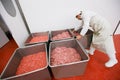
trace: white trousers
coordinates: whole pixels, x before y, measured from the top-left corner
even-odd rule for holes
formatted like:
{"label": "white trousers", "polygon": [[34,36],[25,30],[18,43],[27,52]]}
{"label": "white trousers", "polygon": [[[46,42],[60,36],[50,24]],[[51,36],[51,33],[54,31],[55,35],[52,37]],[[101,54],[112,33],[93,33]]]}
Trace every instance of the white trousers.
{"label": "white trousers", "polygon": [[96,50],[103,52],[108,55],[109,58],[112,59],[116,59],[116,54],[115,56],[116,51],[114,46],[113,37],[111,36],[109,36],[106,40],[95,43],[93,41],[90,47],[90,52],[93,53],[94,53],[95,49]]}

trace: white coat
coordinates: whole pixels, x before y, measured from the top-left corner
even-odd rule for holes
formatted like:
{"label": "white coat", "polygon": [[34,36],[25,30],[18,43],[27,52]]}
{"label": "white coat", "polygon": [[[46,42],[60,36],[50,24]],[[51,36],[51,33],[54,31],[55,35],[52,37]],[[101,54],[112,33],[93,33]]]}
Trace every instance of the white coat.
{"label": "white coat", "polygon": [[[89,11],[83,11],[81,16],[83,21],[83,25],[82,29],[83,28],[80,33],[83,37],[84,36],[88,30],[89,29],[91,29],[93,31],[93,35],[92,44],[94,48],[98,50],[108,54],[113,53],[115,53],[116,52],[114,46],[113,39],[111,33],[112,33],[111,30],[111,26],[109,22],[103,17],[102,17],[99,15],[93,12]],[[75,30],[77,29],[76,27]]]}

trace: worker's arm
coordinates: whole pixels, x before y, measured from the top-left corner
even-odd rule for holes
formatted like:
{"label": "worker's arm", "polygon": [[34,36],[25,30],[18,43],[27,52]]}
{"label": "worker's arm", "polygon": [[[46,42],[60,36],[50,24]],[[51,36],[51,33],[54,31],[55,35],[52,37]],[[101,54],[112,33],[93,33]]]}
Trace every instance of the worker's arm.
{"label": "worker's arm", "polygon": [[78,39],[79,39],[86,34],[89,28],[89,24],[91,16],[90,18],[89,15],[83,15],[83,21],[84,23],[82,29],[79,36],[78,34],[76,37]]}
{"label": "worker's arm", "polygon": [[80,33],[80,35],[84,36],[87,32],[89,28],[89,25],[91,16],[88,14],[83,14],[82,17],[84,23],[82,29]]}
{"label": "worker's arm", "polygon": [[89,11],[84,11],[86,12],[83,12],[81,16],[82,18],[83,24],[82,29],[79,36],[76,37],[79,39],[82,38],[80,36],[84,36],[87,32],[89,28],[90,30],[90,25],[89,27],[90,23],[90,19],[97,14]]}

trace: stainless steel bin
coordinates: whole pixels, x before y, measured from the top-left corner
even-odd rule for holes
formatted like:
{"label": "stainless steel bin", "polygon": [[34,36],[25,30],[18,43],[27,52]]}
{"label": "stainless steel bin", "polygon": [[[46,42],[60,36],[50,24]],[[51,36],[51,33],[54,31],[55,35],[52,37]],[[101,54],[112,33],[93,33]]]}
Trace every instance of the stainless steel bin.
{"label": "stainless steel bin", "polygon": [[[86,52],[82,46],[77,40],[73,39],[67,39],[69,40],[65,40],[59,41],[51,42],[49,48],[49,65],[53,74],[54,78],[59,79],[59,78],[63,78],[75,76],[84,74],[86,67],[87,64],[89,60],[89,57],[86,53]],[[81,57],[81,61],[71,63],[59,65],[53,66],[50,64],[51,60],[50,59],[51,56],[50,56],[52,52],[52,50],[56,48],[57,47],[70,47],[75,48],[80,55]]]}
{"label": "stainless steel bin", "polygon": [[[2,73],[0,78],[3,80],[51,80],[51,78],[48,68],[48,62],[47,55],[46,44],[44,43],[40,44],[39,44],[28,46],[21,48],[16,49],[11,57]],[[28,55],[33,54],[40,52],[41,51],[45,51],[46,53],[46,59],[47,63],[45,67],[31,71],[23,74],[17,75],[16,76],[16,72],[21,60],[23,57]]]}
{"label": "stainless steel bin", "polygon": [[[49,40],[49,31],[45,31],[47,32],[41,32],[31,33],[27,39],[26,40],[24,44],[25,44],[25,46],[36,44],[41,43],[47,43]],[[45,41],[39,41],[30,43],[31,39],[35,37],[37,37],[38,36],[48,36],[48,39]]]}
{"label": "stainless steel bin", "polygon": [[[59,30],[51,31],[50,34],[50,41],[56,41],[68,39],[74,38],[74,37],[71,33],[69,29],[65,29],[63,30]],[[66,32],[67,30],[68,32],[71,37],[67,38],[57,39],[59,40],[53,40],[52,38],[57,35],[63,33],[61,32]]]}

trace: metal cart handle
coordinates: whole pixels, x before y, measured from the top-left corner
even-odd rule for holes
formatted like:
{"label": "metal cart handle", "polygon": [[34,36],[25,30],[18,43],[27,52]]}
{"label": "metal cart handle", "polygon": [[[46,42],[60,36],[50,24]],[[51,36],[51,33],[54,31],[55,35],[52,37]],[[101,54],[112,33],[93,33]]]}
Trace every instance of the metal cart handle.
{"label": "metal cart handle", "polygon": [[118,28],[120,24],[120,19],[113,33],[114,36],[115,34],[115,33]]}

